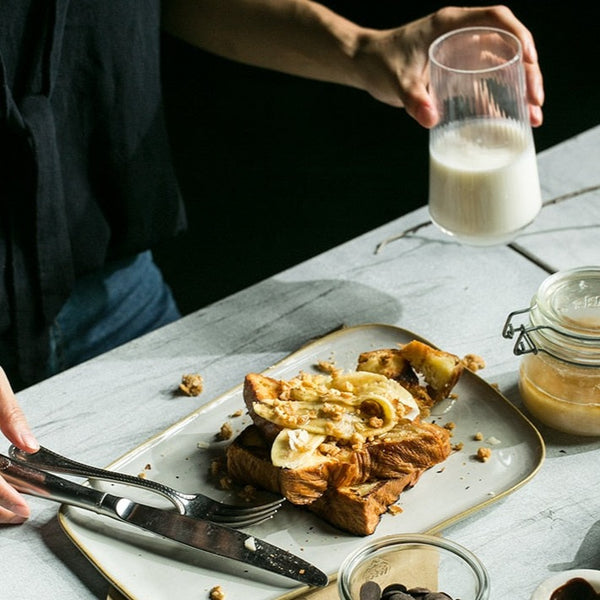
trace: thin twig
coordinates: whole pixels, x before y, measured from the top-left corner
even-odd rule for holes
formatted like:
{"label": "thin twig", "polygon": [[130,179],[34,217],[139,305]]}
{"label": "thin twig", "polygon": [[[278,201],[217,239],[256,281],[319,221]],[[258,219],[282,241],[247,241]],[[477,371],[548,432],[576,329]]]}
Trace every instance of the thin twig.
{"label": "thin twig", "polygon": [[[375,254],[379,254],[388,244],[413,234],[425,227],[432,225],[432,221],[429,220],[407,229],[400,233],[385,239],[382,242],[378,243],[375,249]],[[590,192],[596,191],[600,189],[600,184],[596,184],[571,192],[570,192],[557,196],[546,201],[542,204],[542,208],[559,203],[565,200],[573,198]]]}
{"label": "thin twig", "polygon": [[410,234],[415,233],[421,229],[428,226],[432,224],[432,221],[427,221],[419,224],[410,228],[405,230],[399,234],[385,239],[377,245],[375,250],[375,254],[379,254],[379,253],[387,244],[398,240]]}
{"label": "thin twig", "polygon": [[559,203],[559,202],[581,195],[583,195],[589,192],[596,191],[600,189],[600,183],[595,185],[586,187],[573,192],[569,192],[551,199],[543,203],[543,207]]}

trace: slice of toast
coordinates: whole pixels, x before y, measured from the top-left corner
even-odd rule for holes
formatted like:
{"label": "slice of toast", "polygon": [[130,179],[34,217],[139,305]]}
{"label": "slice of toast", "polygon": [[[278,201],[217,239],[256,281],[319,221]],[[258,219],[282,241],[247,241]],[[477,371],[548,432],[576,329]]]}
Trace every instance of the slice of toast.
{"label": "slice of toast", "polygon": [[[341,487],[361,484],[371,480],[397,478],[411,473],[416,469],[426,469],[445,460],[450,453],[450,435],[447,430],[417,418],[412,421],[402,419],[382,437],[378,437],[361,444],[326,443],[304,467],[296,469],[282,469],[280,478],[279,491],[294,503],[307,504],[315,500],[329,487]],[[281,431],[281,427],[256,414],[254,405],[276,397],[286,387],[285,383],[260,374],[250,373],[245,377],[244,398],[254,423],[268,443],[272,443],[277,434]]]}
{"label": "slice of toast", "polygon": [[[419,469],[412,470],[398,478],[382,479],[350,486],[319,488],[320,492],[317,498],[309,504],[302,503],[308,509],[335,527],[355,535],[368,535],[374,532],[382,516],[399,498],[403,491],[415,485],[423,471]],[[286,496],[293,503],[297,496],[302,500],[308,496],[305,487],[312,487],[315,483],[305,473],[300,477],[274,466],[270,459],[270,446],[256,426],[250,425],[229,446],[227,453],[227,465],[230,476],[237,480],[277,493],[284,491]],[[323,479],[317,475],[316,480],[322,484]]]}
{"label": "slice of toast", "polygon": [[334,526],[355,535],[364,536],[374,533],[382,517],[399,498],[402,492],[414,486],[421,475],[421,471],[415,471],[400,478],[383,480],[342,488],[331,488],[317,500],[308,506],[309,510]]}
{"label": "slice of toast", "polygon": [[[358,359],[357,370],[383,374],[387,377],[395,380],[412,393],[425,415],[433,405],[448,397],[461,375],[464,367],[463,363],[458,356],[434,348],[417,340],[414,340],[398,348],[375,350],[360,354]],[[420,377],[424,380],[425,385],[421,384]]]}
{"label": "slice of toast", "polygon": [[270,458],[271,445],[256,425],[247,427],[227,449],[227,471],[234,480],[281,494],[295,505],[310,505],[330,490],[350,487],[381,480],[409,478],[445,460],[451,452],[449,432],[439,426],[420,421],[392,430],[389,436],[380,442],[365,445],[358,450],[344,449],[330,456],[325,455],[300,468],[294,469],[275,467]]}
{"label": "slice of toast", "polygon": [[[447,396],[463,371],[459,358],[417,342],[412,342],[400,348],[377,350],[360,354],[356,371],[347,374],[336,372],[326,376],[302,374],[291,380],[279,380],[255,373],[247,374],[244,384],[244,399],[254,424],[242,432],[227,449],[228,474],[235,480],[282,494],[292,503],[304,506],[337,527],[358,535],[367,535],[375,530],[381,516],[406,488],[414,485],[424,471],[445,460],[451,451],[449,430],[422,420],[434,404]],[[300,456],[300,460],[282,461],[279,444],[283,438],[286,458]],[[298,432],[305,433],[309,443],[305,442]],[[349,419],[355,429],[345,427]]]}

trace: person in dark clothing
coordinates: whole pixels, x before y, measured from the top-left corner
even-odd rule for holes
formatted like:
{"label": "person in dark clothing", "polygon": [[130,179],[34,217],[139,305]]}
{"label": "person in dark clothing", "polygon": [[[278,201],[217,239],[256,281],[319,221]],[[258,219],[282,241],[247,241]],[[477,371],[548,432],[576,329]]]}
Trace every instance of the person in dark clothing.
{"label": "person in dark clothing", "polygon": [[[511,31],[522,41],[532,126],[542,124],[543,84],[532,35],[507,7],[460,8],[448,7],[403,26],[387,30],[365,29],[312,0],[206,0],[132,0],[128,2],[104,2],[100,0],[4,0],[0,5],[0,141],[1,145],[0,234],[0,371],[0,429],[11,442],[25,451],[36,451],[38,444],[9,384],[30,384],[178,318],[176,303],[151,257],[152,246],[175,235],[187,225],[169,152],[160,91],[159,46],[161,29],[207,51],[239,62],[365,90],[377,100],[405,109],[422,127],[432,127],[438,118],[428,93],[427,47],[439,34],[463,26],[492,25]],[[30,512],[24,499],[0,477],[0,522],[20,523]]]}

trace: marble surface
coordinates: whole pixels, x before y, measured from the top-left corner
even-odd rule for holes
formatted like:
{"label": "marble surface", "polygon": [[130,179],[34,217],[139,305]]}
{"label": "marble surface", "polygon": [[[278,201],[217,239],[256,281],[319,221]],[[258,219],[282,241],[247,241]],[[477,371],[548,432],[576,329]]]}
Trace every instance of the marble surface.
{"label": "marble surface", "polygon": [[[416,332],[448,351],[463,355],[474,351],[488,363],[481,376],[493,383],[517,406],[521,405],[516,383],[519,360],[512,352],[512,343],[502,338],[501,331],[508,312],[525,307],[550,270],[600,263],[600,191],[596,189],[600,160],[600,128],[595,128],[539,155],[540,177],[545,201],[586,188],[592,190],[545,206],[540,216],[512,246],[479,249],[459,246],[429,225],[396,240],[398,234],[428,220],[425,207],[188,316],[168,326],[19,393],[20,400],[40,441],[49,448],[94,465],[105,466],[207,402],[240,383],[247,372],[265,369],[306,342],[339,326],[375,322],[394,324]],[[527,600],[538,584],[558,570],[600,567],[600,496],[597,492],[600,440],[568,437],[539,426],[547,447],[547,458],[536,478],[508,497],[446,530],[443,534],[473,550],[488,568],[492,583],[491,600]],[[60,530],[54,504],[32,497],[33,516],[25,525],[0,528],[2,567],[0,598],[17,600],[106,599],[108,583]],[[205,380],[204,394],[193,399],[174,394],[183,373],[201,372]],[[197,598],[207,598],[207,592],[199,589]]]}

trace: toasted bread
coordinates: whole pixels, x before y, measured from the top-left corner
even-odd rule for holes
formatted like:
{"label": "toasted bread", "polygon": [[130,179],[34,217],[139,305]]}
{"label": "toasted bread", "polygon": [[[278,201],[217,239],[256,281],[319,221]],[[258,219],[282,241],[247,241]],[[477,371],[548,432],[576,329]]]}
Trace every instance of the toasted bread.
{"label": "toasted bread", "polygon": [[293,504],[305,506],[335,526],[359,535],[367,535],[373,532],[381,516],[406,488],[414,485],[425,470],[445,460],[451,452],[450,433],[440,426],[422,420],[434,403],[447,396],[460,375],[463,367],[458,358],[418,342],[412,342],[398,349],[385,349],[360,354],[356,371],[314,375],[303,373],[290,380],[280,380],[253,373],[247,374],[244,384],[244,399],[254,424],[242,432],[227,450],[228,472],[233,479],[282,494]]}
{"label": "toasted bread", "polygon": [[428,391],[434,403],[440,401],[448,396],[458,380],[463,370],[463,364],[458,356],[432,347],[416,340],[414,340],[400,348],[400,352],[408,361],[413,369],[424,377]]}
{"label": "toasted bread", "polygon": [[[274,466],[270,460],[270,447],[257,427],[251,425],[238,436],[228,449],[227,460],[229,474],[235,479],[277,493],[281,493],[287,497],[291,503],[300,504],[335,527],[355,535],[369,535],[375,531],[381,517],[399,498],[403,491],[415,485],[423,471],[415,469],[399,477],[388,479],[381,479],[370,482],[348,486],[322,488],[323,478],[310,479],[305,471],[301,477],[295,473]],[[321,484],[318,496],[311,503],[304,502],[308,495],[306,488],[315,486],[315,480]]]}
{"label": "toasted bread", "polygon": [[308,506],[309,510],[334,526],[355,535],[365,536],[374,533],[383,515],[399,498],[402,492],[414,486],[417,482],[422,472],[416,471],[403,477],[366,483],[354,486],[339,488],[331,488],[317,500]]}
{"label": "toasted bread", "polygon": [[270,459],[271,446],[256,425],[250,426],[240,434],[227,449],[227,470],[234,480],[254,485],[284,495],[292,504],[309,505],[332,489],[346,488],[380,480],[403,479],[407,476],[413,476],[445,460],[451,452],[449,432],[442,427],[419,421],[396,428],[383,441],[367,444],[356,450],[343,448],[331,456],[322,455],[299,468],[287,468],[275,467]]}
{"label": "toasted bread", "polygon": [[[379,373],[397,381],[412,393],[422,410],[424,414],[435,404],[448,396],[462,374],[464,365],[458,356],[436,349],[417,340],[413,340],[399,348],[375,350],[360,354],[358,359],[357,370]],[[422,386],[418,375],[424,379],[426,385]]]}

